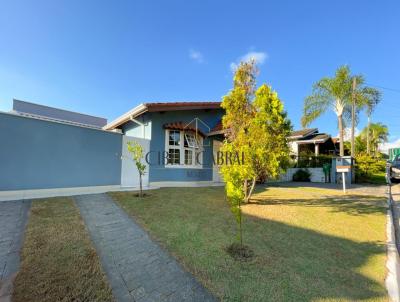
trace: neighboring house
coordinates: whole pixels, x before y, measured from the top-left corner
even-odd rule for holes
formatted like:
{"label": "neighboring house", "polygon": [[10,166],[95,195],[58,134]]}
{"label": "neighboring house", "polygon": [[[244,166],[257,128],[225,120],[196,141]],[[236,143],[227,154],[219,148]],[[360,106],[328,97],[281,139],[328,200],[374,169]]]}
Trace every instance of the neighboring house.
{"label": "neighboring house", "polygon": [[[213,155],[219,147],[222,139],[220,121],[224,111],[220,106],[220,102],[176,102],[174,103],[145,103],[136,107],[105,126],[104,130],[121,132],[129,140],[139,139],[138,141],[145,145],[146,159],[149,164],[147,174],[149,185],[163,186],[192,184],[216,182],[220,181],[218,170],[214,162]],[[122,170],[128,172],[129,161],[123,159]],[[128,178],[121,183],[130,186]],[[123,154],[130,155],[123,151]]]}
{"label": "neighboring house", "polygon": [[318,128],[312,128],[310,129],[305,129],[293,131],[289,137],[289,142],[291,150],[291,154],[298,157],[302,154],[308,153],[312,153],[316,156],[323,154],[328,155],[336,155],[339,149],[338,142],[337,138],[332,138],[329,134],[323,133],[319,133]]}
{"label": "neighboring house", "polygon": [[78,126],[82,126],[100,129],[107,124],[107,119],[90,115],[75,112],[42,105],[24,101],[13,99],[13,110],[10,112],[21,116],[40,119],[54,122],[58,122]]}

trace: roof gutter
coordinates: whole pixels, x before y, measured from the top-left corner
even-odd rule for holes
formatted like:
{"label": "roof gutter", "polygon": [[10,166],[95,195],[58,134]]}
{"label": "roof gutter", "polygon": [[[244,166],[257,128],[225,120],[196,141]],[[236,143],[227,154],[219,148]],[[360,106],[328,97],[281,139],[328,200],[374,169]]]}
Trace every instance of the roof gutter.
{"label": "roof gutter", "polygon": [[102,128],[105,130],[112,130],[116,128],[127,121],[131,120],[131,119],[136,117],[143,113],[148,111],[148,107],[144,104],[140,104],[120,117],[111,122]]}

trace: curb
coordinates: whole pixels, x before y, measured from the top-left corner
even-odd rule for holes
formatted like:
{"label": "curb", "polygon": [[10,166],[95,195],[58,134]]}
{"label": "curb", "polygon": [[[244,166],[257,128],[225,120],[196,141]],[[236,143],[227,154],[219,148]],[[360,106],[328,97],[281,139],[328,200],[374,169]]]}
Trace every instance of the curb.
{"label": "curb", "polygon": [[400,279],[400,259],[396,245],[395,233],[393,221],[393,215],[391,207],[391,195],[389,195],[389,208],[387,212],[387,224],[386,228],[387,234],[387,262],[386,260],[387,275],[385,280],[385,284],[387,289],[390,301],[395,302],[400,302],[400,287],[399,283]]}

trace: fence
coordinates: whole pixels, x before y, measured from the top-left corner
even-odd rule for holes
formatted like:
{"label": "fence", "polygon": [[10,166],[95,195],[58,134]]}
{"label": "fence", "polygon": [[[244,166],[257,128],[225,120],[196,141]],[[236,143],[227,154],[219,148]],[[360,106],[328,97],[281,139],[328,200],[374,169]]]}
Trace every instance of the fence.
{"label": "fence", "polygon": [[325,165],[323,164],[327,164],[331,165],[332,161],[332,156],[327,156],[323,155],[319,156],[312,156],[302,155],[300,156],[291,156],[291,160],[290,165],[291,168],[321,168]]}

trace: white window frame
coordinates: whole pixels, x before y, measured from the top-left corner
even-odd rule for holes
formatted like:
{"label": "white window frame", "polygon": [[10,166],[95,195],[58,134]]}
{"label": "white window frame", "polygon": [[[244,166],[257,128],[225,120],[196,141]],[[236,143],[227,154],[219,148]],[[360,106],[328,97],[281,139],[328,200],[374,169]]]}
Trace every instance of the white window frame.
{"label": "white window frame", "polygon": [[[187,139],[189,147],[184,147],[184,141],[188,133],[192,134],[193,131],[184,130],[166,129],[165,132],[165,150],[168,154],[170,149],[180,149],[180,164],[171,164],[167,161],[165,164],[165,168],[192,168],[199,169],[203,168],[202,164],[203,158],[203,151],[201,147],[203,143],[203,138],[198,134],[198,141],[195,140],[190,142]],[[169,145],[169,135],[171,131],[178,131],[180,135],[179,146],[173,145]],[[190,165],[185,164],[185,150],[191,150],[193,154],[192,155],[192,164]],[[200,151],[199,160],[200,164],[196,164],[196,156]]]}

